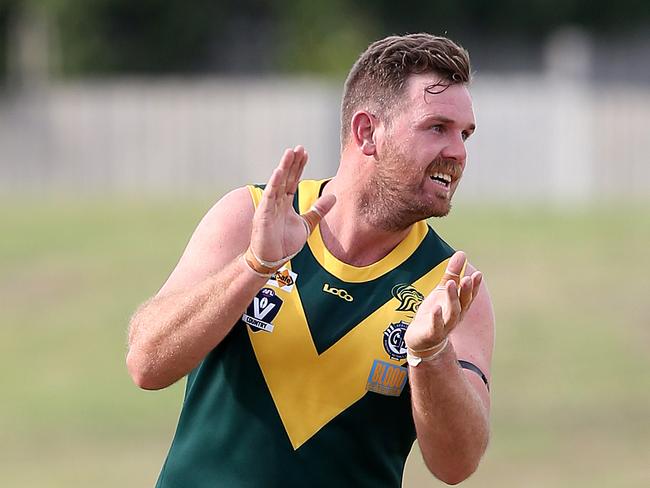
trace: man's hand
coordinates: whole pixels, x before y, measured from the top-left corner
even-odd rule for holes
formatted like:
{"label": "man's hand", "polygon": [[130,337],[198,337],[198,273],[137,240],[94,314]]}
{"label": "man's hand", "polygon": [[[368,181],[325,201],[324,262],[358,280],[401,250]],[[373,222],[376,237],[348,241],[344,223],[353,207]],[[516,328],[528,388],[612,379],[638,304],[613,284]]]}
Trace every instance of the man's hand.
{"label": "man's hand", "polygon": [[460,321],[471,305],[478,292],[482,278],[482,274],[478,270],[471,275],[459,279],[466,262],[466,256],[462,251],[458,251],[450,258],[444,275],[439,284],[425,299],[421,304],[415,317],[405,333],[405,340],[407,347],[414,351],[422,351],[435,350],[436,346],[441,345]]}
{"label": "man's hand", "polygon": [[255,212],[253,219],[250,247],[256,256],[262,260],[270,262],[280,261],[298,252],[305,244],[309,234],[322,218],[332,207],[336,200],[334,195],[326,195],[318,199],[307,216],[309,231],[307,229],[306,220],[295,212],[292,205],[299,181],[308,158],[307,153],[301,145],[292,150],[288,148],[284,153],[278,166],[274,171],[265,189],[260,203]]}

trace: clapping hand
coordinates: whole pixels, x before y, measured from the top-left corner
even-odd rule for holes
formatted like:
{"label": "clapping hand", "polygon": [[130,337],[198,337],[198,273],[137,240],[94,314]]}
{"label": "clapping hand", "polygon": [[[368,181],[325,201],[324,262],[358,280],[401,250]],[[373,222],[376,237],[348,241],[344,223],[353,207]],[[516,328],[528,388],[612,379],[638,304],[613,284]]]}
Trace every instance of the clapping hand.
{"label": "clapping hand", "polygon": [[308,154],[301,145],[294,148],[286,150],[268,182],[253,218],[250,248],[254,254],[261,262],[281,262],[294,255],[302,249],[310,233],[322,218],[332,207],[337,199],[331,194],[323,196],[317,200],[309,211],[301,216],[293,209],[293,201],[303,170],[308,159]]}
{"label": "clapping hand", "polygon": [[450,258],[445,273],[438,285],[425,299],[421,304],[416,315],[406,331],[404,339],[408,348],[415,353],[433,352],[441,351],[444,347],[451,331],[458,325],[471,306],[474,299],[478,293],[483,274],[476,270],[471,276],[460,277],[466,262],[466,256],[462,251],[458,251]]}

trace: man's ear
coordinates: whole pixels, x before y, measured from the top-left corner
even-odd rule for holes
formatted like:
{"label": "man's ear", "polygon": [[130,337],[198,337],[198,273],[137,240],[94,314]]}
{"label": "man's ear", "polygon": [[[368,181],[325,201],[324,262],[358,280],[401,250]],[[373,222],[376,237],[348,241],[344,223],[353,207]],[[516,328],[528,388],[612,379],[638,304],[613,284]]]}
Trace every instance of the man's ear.
{"label": "man's ear", "polygon": [[352,140],[365,156],[374,156],[376,153],[375,133],[377,129],[377,118],[368,112],[367,111],[359,110],[353,116],[351,122]]}

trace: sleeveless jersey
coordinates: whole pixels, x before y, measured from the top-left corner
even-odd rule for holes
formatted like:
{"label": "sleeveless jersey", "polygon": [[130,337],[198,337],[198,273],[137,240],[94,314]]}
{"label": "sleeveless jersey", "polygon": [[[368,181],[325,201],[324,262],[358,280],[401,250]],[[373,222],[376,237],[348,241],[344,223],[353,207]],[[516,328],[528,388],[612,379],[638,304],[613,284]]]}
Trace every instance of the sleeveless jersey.
{"label": "sleeveless jersey", "polygon": [[[453,250],[423,221],[415,224],[406,238],[383,259],[366,267],[355,267],[339,261],[324,246],[318,226],[302,250],[267,282],[229,334],[188,376],[183,407],[174,439],[158,481],[158,488],[248,487],[252,488],[331,487],[400,487],[405,460],[416,437],[411,410],[403,336],[421,301],[440,281]],[[305,213],[317,199],[326,181],[301,181],[293,202],[298,213]],[[262,196],[262,187],[249,187],[256,207]]]}

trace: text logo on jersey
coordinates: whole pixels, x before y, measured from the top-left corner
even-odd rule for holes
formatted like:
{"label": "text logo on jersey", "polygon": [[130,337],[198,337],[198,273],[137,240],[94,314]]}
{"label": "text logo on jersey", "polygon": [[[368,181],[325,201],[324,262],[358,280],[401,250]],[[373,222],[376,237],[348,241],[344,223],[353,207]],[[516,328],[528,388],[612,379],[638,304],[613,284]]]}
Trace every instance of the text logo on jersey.
{"label": "text logo on jersey", "polygon": [[367,381],[366,390],[390,396],[399,396],[401,393],[407,381],[407,369],[381,360],[375,359],[371,368]]}
{"label": "text logo on jersey", "polygon": [[291,292],[294,286],[298,276],[297,273],[290,270],[285,266],[276,271],[272,277],[268,280],[268,284],[279,288],[284,291]]}
{"label": "text logo on jersey", "polygon": [[242,316],[242,321],[250,326],[251,330],[254,332],[261,330],[268,332],[272,332],[274,327],[272,322],[279,311],[283,302],[275,293],[271,288],[262,288],[254,298],[252,302],[248,307],[246,311]]}
{"label": "text logo on jersey", "polygon": [[399,284],[392,287],[391,294],[401,302],[397,309],[395,311],[411,313],[415,314],[424,298],[424,295],[412,286],[407,284]]}
{"label": "text logo on jersey", "polygon": [[339,297],[340,298],[348,302],[351,302],[355,299],[344,289],[331,287],[329,284],[325,283],[323,287],[323,291]]}
{"label": "text logo on jersey", "polygon": [[408,324],[400,320],[399,322],[390,324],[383,334],[383,345],[390,358],[396,360],[401,360],[406,359],[407,351],[404,337]]}

